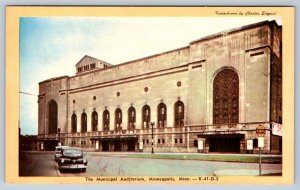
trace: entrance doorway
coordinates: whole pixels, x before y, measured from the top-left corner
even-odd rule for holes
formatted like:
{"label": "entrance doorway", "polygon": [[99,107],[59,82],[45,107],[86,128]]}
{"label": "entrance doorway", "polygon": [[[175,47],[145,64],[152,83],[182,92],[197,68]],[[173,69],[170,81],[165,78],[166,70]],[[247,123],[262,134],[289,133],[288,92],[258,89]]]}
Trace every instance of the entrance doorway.
{"label": "entrance doorway", "polygon": [[109,151],[109,141],[103,141],[102,144],[102,151]]}
{"label": "entrance doorway", "polygon": [[115,140],[114,143],[114,151],[121,151],[122,146],[122,142],[119,140]]}
{"label": "entrance doorway", "polygon": [[128,151],[135,151],[135,149],[136,141],[134,140],[129,140],[127,141],[128,147]]}
{"label": "entrance doorway", "polygon": [[54,151],[56,146],[58,146],[58,140],[46,140],[48,141],[44,141],[44,147],[45,151]]}
{"label": "entrance doorway", "polygon": [[198,138],[205,138],[206,142],[206,147],[208,144],[209,148],[209,152],[231,153],[239,153],[240,151],[240,142],[243,138],[244,140],[244,134],[232,133],[234,134],[204,134],[198,135]]}
{"label": "entrance doorway", "polygon": [[218,152],[239,153],[240,151],[240,138],[238,137],[229,137],[225,138],[210,138],[208,139],[209,143],[209,152]]}
{"label": "entrance doorway", "polygon": [[104,151],[135,151],[136,149],[136,143],[138,142],[138,138],[136,137],[109,137],[103,138],[103,137],[101,138],[92,138],[89,140],[100,141],[101,143],[101,150]]}

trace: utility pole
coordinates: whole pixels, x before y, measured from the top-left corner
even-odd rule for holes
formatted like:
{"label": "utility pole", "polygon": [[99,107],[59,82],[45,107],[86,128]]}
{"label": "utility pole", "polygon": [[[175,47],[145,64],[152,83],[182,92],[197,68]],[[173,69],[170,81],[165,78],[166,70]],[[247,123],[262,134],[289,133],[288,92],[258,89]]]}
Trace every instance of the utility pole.
{"label": "utility pole", "polygon": [[151,136],[152,138],[152,147],[151,154],[154,154],[154,145],[153,132],[153,128],[155,123],[153,122],[151,122],[152,130]]}

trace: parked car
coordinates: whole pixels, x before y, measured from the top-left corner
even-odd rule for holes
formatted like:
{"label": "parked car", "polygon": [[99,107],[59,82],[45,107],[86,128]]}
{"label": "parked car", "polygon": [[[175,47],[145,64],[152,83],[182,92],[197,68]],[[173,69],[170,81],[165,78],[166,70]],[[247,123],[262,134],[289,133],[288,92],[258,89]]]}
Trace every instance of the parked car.
{"label": "parked car", "polygon": [[62,154],[58,161],[58,166],[60,171],[64,170],[65,169],[78,169],[84,172],[86,171],[87,165],[88,162],[86,158],[83,158],[83,153],[81,149],[69,147],[67,148],[62,149]]}
{"label": "parked car", "polygon": [[57,162],[61,156],[62,155],[62,151],[64,148],[68,148],[68,146],[56,146],[55,148],[55,152],[54,156],[55,162]]}

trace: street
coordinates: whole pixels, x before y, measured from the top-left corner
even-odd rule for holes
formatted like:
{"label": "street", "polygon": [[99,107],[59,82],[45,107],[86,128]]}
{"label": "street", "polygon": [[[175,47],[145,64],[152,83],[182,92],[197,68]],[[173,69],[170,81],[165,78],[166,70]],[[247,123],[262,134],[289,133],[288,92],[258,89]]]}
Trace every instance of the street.
{"label": "street", "polygon": [[[226,173],[223,175],[257,175],[259,167],[257,163],[248,163],[226,162],[207,161],[187,160],[156,159],[127,158],[125,153],[120,152],[118,153],[85,152],[84,157],[88,159],[88,166],[86,172],[72,171],[68,171],[61,173],[58,169],[56,162],[54,160],[54,152],[26,152],[20,162],[20,176],[202,176],[213,175],[217,173]],[[281,173],[282,164],[262,164],[262,174]]]}

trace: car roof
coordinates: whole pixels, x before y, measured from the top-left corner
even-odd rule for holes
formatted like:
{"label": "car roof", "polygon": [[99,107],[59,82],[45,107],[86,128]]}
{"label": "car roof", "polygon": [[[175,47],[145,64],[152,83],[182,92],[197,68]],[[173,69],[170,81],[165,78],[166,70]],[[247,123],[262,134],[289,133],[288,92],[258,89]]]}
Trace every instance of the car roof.
{"label": "car roof", "polygon": [[64,150],[78,150],[82,151],[82,149],[75,147],[68,147],[63,149]]}
{"label": "car roof", "polygon": [[57,149],[58,148],[68,148],[70,146],[56,146],[55,148]]}

